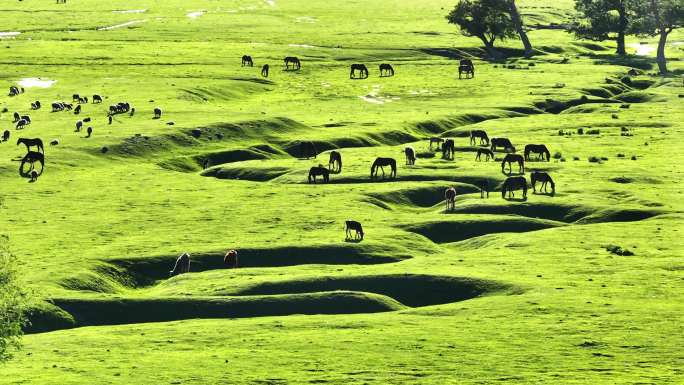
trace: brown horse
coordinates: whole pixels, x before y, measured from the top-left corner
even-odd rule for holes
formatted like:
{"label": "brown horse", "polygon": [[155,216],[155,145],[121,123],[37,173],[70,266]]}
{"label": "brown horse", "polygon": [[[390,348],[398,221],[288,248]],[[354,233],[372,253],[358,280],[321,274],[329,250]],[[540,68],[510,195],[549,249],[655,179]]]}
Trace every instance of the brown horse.
{"label": "brown horse", "polygon": [[538,154],[539,158],[543,161],[543,160],[550,161],[550,152],[546,146],[542,144],[536,145],[538,144],[529,144],[525,146],[524,152],[525,160],[529,162],[531,153]]}
{"label": "brown horse", "polygon": [[537,182],[541,182],[540,193],[542,190],[546,193],[548,193],[547,189],[547,185],[550,184],[552,190],[550,194],[551,196],[555,195],[555,184],[553,180],[549,174],[545,172],[536,171],[531,173],[531,184],[533,188],[533,192],[537,193],[536,192],[536,188],[535,186]]}
{"label": "brown horse", "polygon": [[506,174],[504,170],[507,164],[509,169],[508,175],[512,174],[512,163],[518,163],[519,173],[524,175],[524,159],[522,155],[518,154],[507,154],[502,161],[501,166],[502,173]]}
{"label": "brown horse", "polygon": [[242,58],[241,66],[243,67],[246,66],[253,67],[254,64],[251,56],[247,55],[243,55]]}
{"label": "brown horse", "polygon": [[316,184],[316,177],[321,176],[323,179],[324,183],[328,183],[329,181],[329,177],[330,171],[326,168],[322,166],[324,165],[319,164],[319,166],[317,166],[311,167],[309,172],[308,179],[308,183],[312,183]]}
{"label": "brown horse", "polygon": [[478,138],[480,141],[480,145],[490,146],[489,145],[489,138],[487,134],[484,130],[472,130],[470,133],[470,144],[472,145],[476,145]]}
{"label": "brown horse", "polygon": [[337,151],[331,151],[330,154],[328,168],[332,171],[338,173],[340,173],[342,169],[342,159],[341,154]]}
{"label": "brown horse", "polygon": [[371,179],[377,176],[377,172],[378,168],[381,170],[383,178],[386,176],[384,169],[385,166],[389,166],[391,169],[390,178],[396,178],[397,168],[396,164],[396,160],[392,158],[388,158],[378,157],[372,165],[371,170]]}
{"label": "brown horse", "polygon": [[[346,240],[355,240],[359,241],[363,240],[364,236],[364,232],[361,223],[356,221],[351,220],[347,220],[345,223]],[[355,232],[353,238],[352,236],[352,232]]]}
{"label": "brown horse", "polygon": [[491,149],[493,152],[497,151],[497,148],[503,148],[505,152],[509,152],[512,153],[516,152],[515,148],[512,144],[510,140],[507,138],[492,138],[491,141]]}
{"label": "brown horse", "polygon": [[364,79],[368,78],[369,74],[368,68],[363,64],[352,64],[351,67],[350,75],[350,79],[357,79],[356,74],[358,71],[359,75],[359,79]]}
{"label": "brown horse", "polygon": [[190,272],[190,255],[186,252],[177,258],[177,259],[173,268],[169,273],[169,276],[173,276],[182,274]]}
{"label": "brown horse", "polygon": [[451,207],[451,211],[455,210],[455,205],[456,191],[454,187],[448,187],[445,192],[446,209],[447,213]]}
{"label": "brown horse", "polygon": [[225,254],[224,259],[224,265],[228,268],[237,268],[238,266],[238,252],[235,250],[230,250]]}
{"label": "brown horse", "polygon": [[270,68],[268,64],[264,64],[261,71],[261,76],[265,78],[268,78],[269,74],[269,70]]}
{"label": "brown horse", "polygon": [[464,59],[459,61],[459,79],[461,79],[463,74],[467,75],[465,79],[474,78],[475,73],[474,69],[474,65],[470,59]]}
{"label": "brown horse", "polygon": [[406,165],[415,165],[416,158],[414,149],[411,147],[406,147],[404,150],[405,155],[406,159]]}
{"label": "brown horse", "polygon": [[502,198],[507,200],[506,195],[508,192],[508,199],[513,198],[514,196],[514,191],[519,190],[523,190],[523,199],[527,199],[527,182],[525,176],[518,176],[512,177],[507,178],[502,187]]}
{"label": "brown horse", "polygon": [[453,160],[455,155],[455,144],[453,139],[447,139],[442,145],[442,158],[445,159],[449,160]]}
{"label": "brown horse", "polygon": [[477,162],[481,160],[481,155],[485,155],[486,157],[485,161],[486,159],[487,162],[490,158],[490,156],[493,161],[494,159],[494,154],[490,149],[486,148],[478,148],[476,158]]}
{"label": "brown horse", "polygon": [[[286,70],[300,70],[301,68],[301,64],[300,60],[296,57],[285,57],[284,61]],[[292,66],[292,68],[289,67]]]}
{"label": "brown horse", "polygon": [[379,69],[381,78],[382,77],[389,77],[394,76],[395,73],[393,68],[391,64],[385,63],[381,64],[380,63]]}

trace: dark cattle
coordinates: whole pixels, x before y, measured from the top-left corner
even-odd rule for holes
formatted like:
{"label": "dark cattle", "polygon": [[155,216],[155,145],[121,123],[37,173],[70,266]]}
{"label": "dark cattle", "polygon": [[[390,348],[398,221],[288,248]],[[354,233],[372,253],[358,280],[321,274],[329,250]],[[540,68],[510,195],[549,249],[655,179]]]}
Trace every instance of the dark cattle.
{"label": "dark cattle", "polygon": [[446,211],[449,211],[449,209],[453,210],[455,209],[455,205],[456,191],[454,187],[450,187],[446,189],[445,194],[446,207]]}
{"label": "dark cattle", "polygon": [[477,161],[480,161],[483,154],[487,157],[486,158],[485,160],[488,161],[490,158],[491,156],[491,159],[494,159],[494,154],[490,149],[484,148],[478,148],[476,158]]}
{"label": "dark cattle", "polygon": [[352,64],[351,67],[350,75],[350,79],[354,79],[357,78],[356,75],[357,71],[359,73],[359,77],[360,79],[364,79],[368,78],[369,73],[367,67],[363,64]]}
{"label": "dark cattle", "polygon": [[552,190],[550,195],[555,195],[555,184],[549,173],[536,171],[531,173],[531,184],[535,193],[536,191],[536,183],[539,182],[541,183],[540,192],[543,190],[547,194],[547,185],[551,184],[550,185]]}
{"label": "dark cattle", "polygon": [[445,159],[449,160],[453,160],[455,155],[455,143],[453,139],[447,139],[442,145],[442,158]]}
{"label": "dark cattle", "polygon": [[491,148],[492,152],[497,151],[497,148],[502,148],[505,152],[509,152],[513,153],[516,151],[510,140],[507,138],[492,138],[491,141]]}
{"label": "dark cattle", "polygon": [[477,139],[481,140],[480,141],[480,145],[490,146],[489,145],[489,140],[488,136],[486,132],[482,130],[472,130],[470,133],[470,144],[472,145],[476,145],[477,143]]}
{"label": "dark cattle", "polygon": [[[347,240],[363,240],[364,236],[364,232],[361,223],[356,221],[350,220],[345,221],[345,231]],[[354,232],[353,237],[352,232]]]}
{"label": "dark cattle", "polygon": [[507,193],[509,199],[514,197],[514,191],[519,190],[523,190],[523,199],[527,199],[527,182],[525,176],[518,176],[512,177],[507,178],[502,187],[502,198],[506,199]]}
{"label": "dark cattle", "polygon": [[396,164],[396,160],[392,158],[385,158],[379,157],[373,162],[371,169],[371,179],[377,176],[378,167],[381,170],[383,178],[386,176],[384,169],[385,166],[389,166],[391,168],[390,177],[392,178],[396,178],[397,168]]}
{"label": "dark cattle", "polygon": [[224,259],[224,265],[228,268],[237,268],[238,266],[238,252],[235,250],[230,250],[225,254]]}
{"label": "dark cattle", "polygon": [[190,256],[187,252],[180,255],[177,259],[173,268],[169,273],[169,276],[173,276],[182,274],[190,272]]}
{"label": "dark cattle", "polygon": [[389,77],[394,76],[395,73],[393,68],[391,64],[385,63],[381,64],[380,63],[379,69],[381,78],[382,77]]}
{"label": "dark cattle", "polygon": [[405,155],[406,159],[406,165],[415,165],[416,158],[414,149],[411,147],[406,147],[404,150]]}
{"label": "dark cattle", "polygon": [[101,96],[96,94],[92,96],[92,103],[95,104],[102,103],[103,100]]}
{"label": "dark cattle", "polygon": [[459,79],[461,79],[463,74],[465,74],[467,79],[468,78],[474,78],[474,66],[471,60],[469,59],[462,59],[464,60],[460,60],[459,67]]}
{"label": "dark cattle", "polygon": [[518,154],[507,154],[502,161],[501,166],[502,173],[505,173],[505,166],[508,165],[509,170],[508,174],[512,174],[512,163],[518,163],[519,173],[522,174],[524,173],[524,159],[522,155]]}
{"label": "dark cattle", "polygon": [[525,146],[524,152],[525,160],[530,161],[530,155],[534,153],[539,155],[540,159],[542,160],[550,161],[550,152],[546,146],[542,144],[538,145],[534,144],[529,144]]}
{"label": "dark cattle", "polygon": [[[284,61],[286,70],[300,70],[301,68],[301,64],[300,60],[296,57],[285,57]],[[291,66],[292,68],[289,67]]]}
{"label": "dark cattle", "polygon": [[267,78],[269,75],[269,70],[270,68],[268,64],[266,64],[262,66],[261,75],[262,77]]}
{"label": "dark cattle", "polygon": [[336,151],[331,151],[330,153],[329,162],[328,166],[331,171],[335,172],[340,173],[342,169],[342,158],[340,153]]}
{"label": "dark cattle", "polygon": [[308,182],[311,183],[316,183],[316,178],[320,175],[323,179],[324,183],[328,183],[329,181],[329,177],[330,171],[322,165],[318,165],[320,166],[311,167],[308,176]]}
{"label": "dark cattle", "polygon": [[243,56],[242,57],[242,61],[241,66],[246,66],[253,67],[254,64],[251,56],[245,55]]}

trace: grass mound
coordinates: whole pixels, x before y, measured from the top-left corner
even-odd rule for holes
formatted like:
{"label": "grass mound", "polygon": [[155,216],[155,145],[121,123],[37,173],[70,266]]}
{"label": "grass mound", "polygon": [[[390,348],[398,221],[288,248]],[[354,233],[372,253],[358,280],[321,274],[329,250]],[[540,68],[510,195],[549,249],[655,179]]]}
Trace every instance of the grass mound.
{"label": "grass mound", "polygon": [[207,170],[202,173],[201,176],[214,177],[220,179],[243,180],[264,182],[272,180],[286,174],[292,170],[286,167],[247,167],[234,167],[230,166],[228,167],[214,167]]}

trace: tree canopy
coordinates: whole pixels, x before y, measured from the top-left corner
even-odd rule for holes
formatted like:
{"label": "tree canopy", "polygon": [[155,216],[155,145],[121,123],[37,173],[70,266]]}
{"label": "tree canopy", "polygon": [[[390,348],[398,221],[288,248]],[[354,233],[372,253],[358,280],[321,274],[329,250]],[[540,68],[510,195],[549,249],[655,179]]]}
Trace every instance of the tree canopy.
{"label": "tree canopy", "polygon": [[461,0],[447,16],[448,22],[459,26],[462,34],[466,36],[479,38],[483,43],[490,56],[497,57],[501,54],[493,47],[496,40],[503,40],[516,37],[516,26],[510,15],[510,4],[508,0]]}

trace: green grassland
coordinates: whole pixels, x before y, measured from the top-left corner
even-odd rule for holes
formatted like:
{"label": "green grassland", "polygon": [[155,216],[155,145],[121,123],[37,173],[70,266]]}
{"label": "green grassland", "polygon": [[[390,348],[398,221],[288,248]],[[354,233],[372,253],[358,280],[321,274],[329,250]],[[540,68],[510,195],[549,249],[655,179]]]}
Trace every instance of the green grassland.
{"label": "green grassland", "polygon": [[[2,3],[3,32],[22,32],[0,39],[1,84],[6,88],[27,77],[57,80],[50,88],[31,87],[17,97],[1,96],[0,130],[10,129],[12,138],[0,146],[0,233],[19,262],[20,277],[32,294],[31,315],[23,350],[0,370],[0,384],[603,384],[676,384],[684,382],[684,364],[682,198],[684,120],[682,31],[673,32],[667,50],[674,76],[655,77],[655,58],[638,54],[615,58],[613,44],[581,41],[552,26],[569,20],[573,1],[523,1],[519,4],[538,54],[525,60],[518,41],[504,42],[507,62],[484,62],[477,39],[465,38],[443,18],[455,2],[443,0],[350,1],[333,4],[317,0],[123,1],[71,0],[65,5],[29,0]],[[529,193],[525,202],[502,200],[498,186],[505,178],[498,162],[477,162],[467,135],[473,129],[485,129],[491,137],[509,137],[520,151],[527,143],[545,143],[553,155],[551,162],[528,162],[527,169],[551,172],[558,192],[553,196]],[[17,137],[41,137],[46,143],[46,169],[36,184],[20,178],[16,168],[26,148],[15,146]],[[69,112],[50,112],[51,101],[70,100],[73,93],[105,95],[104,104],[85,104],[80,117],[92,116],[93,137],[73,131],[78,117]],[[307,185],[308,168],[327,161],[329,149],[341,151],[345,167],[326,184]],[[395,157],[399,164],[397,180],[370,181],[370,164],[377,156]],[[431,135],[456,139],[456,159],[450,162],[427,150]],[[362,243],[345,242],[343,226],[346,219],[362,221],[367,237]],[[168,271],[183,250],[192,254],[192,273],[168,279]],[[457,58],[476,57],[476,78],[458,81]],[[107,125],[107,106],[126,100],[136,108],[135,116],[118,115]],[[296,158],[299,141],[313,141],[322,154],[308,161]],[[222,269],[222,254],[231,247],[240,250],[241,269]],[[11,123],[13,111],[29,113],[34,123],[18,132]],[[349,80],[350,63],[367,63],[370,79]],[[456,211],[445,214],[443,195],[449,185],[457,188]],[[282,71],[283,56],[302,58],[302,71]],[[416,166],[404,166],[403,148],[410,145],[419,153]],[[376,68],[383,62],[393,63],[397,76],[380,79]],[[494,187],[488,199],[481,199],[478,187],[483,181]],[[630,38],[630,47],[655,44],[651,38]],[[256,67],[240,67],[242,54],[252,54]],[[272,67],[268,80],[258,75],[265,62]],[[163,119],[151,119],[156,106],[163,108]],[[44,105],[39,111],[27,111],[35,99]],[[625,79],[628,69],[639,68],[640,74]]]}

